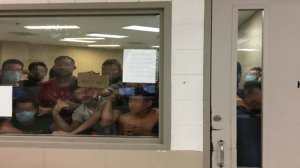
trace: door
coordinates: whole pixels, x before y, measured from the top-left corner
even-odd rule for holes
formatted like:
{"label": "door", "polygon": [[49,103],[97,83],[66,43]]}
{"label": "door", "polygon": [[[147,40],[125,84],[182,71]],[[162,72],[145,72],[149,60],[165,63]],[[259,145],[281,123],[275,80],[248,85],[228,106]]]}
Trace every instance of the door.
{"label": "door", "polygon": [[233,56],[235,51],[232,48],[232,39],[234,38],[233,29],[233,22],[232,18],[233,10],[233,4],[223,0],[212,0],[212,42],[211,75],[211,126],[212,146],[212,162],[211,164],[213,168],[222,167],[231,168],[235,166],[235,138],[234,140],[236,122],[232,122],[232,120],[235,116],[235,95],[236,93],[234,84],[236,80],[236,75],[232,72],[236,71],[232,65],[235,61]]}
{"label": "door", "polygon": [[299,110],[300,94],[300,56],[299,52],[300,44],[300,1],[296,0],[276,0],[248,1],[242,0],[238,1],[234,0],[212,0],[212,31],[211,86],[211,129],[213,147],[212,150],[212,167],[224,167],[232,168],[236,167],[236,87],[237,23],[238,9],[261,9],[264,11],[263,28],[263,80],[262,84],[263,92],[262,129],[262,168],[299,167],[300,161],[300,144],[297,142],[300,137],[300,114]]}

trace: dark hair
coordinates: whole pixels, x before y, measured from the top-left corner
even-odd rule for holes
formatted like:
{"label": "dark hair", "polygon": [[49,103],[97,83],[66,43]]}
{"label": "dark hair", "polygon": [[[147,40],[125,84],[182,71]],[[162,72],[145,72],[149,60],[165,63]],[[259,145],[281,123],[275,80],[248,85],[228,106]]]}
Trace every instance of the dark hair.
{"label": "dark hair", "polygon": [[242,70],[241,64],[238,62],[237,63],[237,88],[239,88],[240,80],[241,80]]}
{"label": "dark hair", "polygon": [[261,72],[262,72],[262,68],[257,66],[253,67],[248,71],[250,71],[255,70]]}
{"label": "dark hair", "polygon": [[242,74],[242,68],[240,62],[237,62],[237,74]]}
{"label": "dark hair", "polygon": [[37,106],[37,105],[32,98],[26,97],[20,97],[16,99],[13,101],[13,108],[15,109],[17,105],[17,104],[22,103],[32,103],[34,108],[38,107]]}
{"label": "dark hair", "polygon": [[46,65],[47,64],[45,64],[42,62],[33,62],[29,64],[28,69],[29,71],[34,70],[32,69],[38,66],[43,66],[46,70],[47,72],[48,70],[48,69]]}
{"label": "dark hair", "polygon": [[114,59],[107,59],[107,61],[106,59],[102,65],[102,69],[104,66],[109,66],[116,65],[118,68],[120,72],[122,72],[122,68],[120,62],[118,60]]}
{"label": "dark hair", "polygon": [[75,65],[75,63],[74,59],[68,56],[58,56],[54,61],[54,63],[56,63],[61,60],[64,59],[68,59],[73,63],[71,64]]}
{"label": "dark hair", "polygon": [[23,70],[24,65],[23,62],[17,59],[9,59],[5,61],[4,61],[2,65],[2,69],[4,69],[7,65],[16,64],[21,65],[21,66]]}
{"label": "dark hair", "polygon": [[261,82],[255,81],[249,81],[245,83],[243,89],[243,93],[242,97],[244,98],[252,94],[253,94],[255,88],[261,90]]}
{"label": "dark hair", "polygon": [[52,67],[49,72],[49,79],[56,78],[57,77],[57,73],[53,67]]}
{"label": "dark hair", "polygon": [[158,92],[156,87],[154,86],[152,86],[154,87],[149,89],[149,85],[148,87],[146,86],[141,86],[143,87],[138,87],[134,89],[134,96],[144,96],[142,97],[146,100],[152,100],[156,99],[158,94],[156,93]]}

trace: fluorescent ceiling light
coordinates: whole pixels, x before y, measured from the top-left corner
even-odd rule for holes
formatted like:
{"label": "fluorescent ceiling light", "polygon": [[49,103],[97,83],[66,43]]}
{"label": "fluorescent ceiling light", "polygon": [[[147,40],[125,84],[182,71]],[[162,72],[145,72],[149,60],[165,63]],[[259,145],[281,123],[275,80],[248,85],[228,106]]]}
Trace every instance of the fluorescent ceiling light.
{"label": "fluorescent ceiling light", "polygon": [[47,26],[45,25],[43,26],[24,26],[25,28],[30,29],[40,29],[44,30],[57,29],[55,30],[60,29],[78,29],[81,27],[74,25],[47,25]]}
{"label": "fluorescent ceiling light", "polygon": [[82,40],[74,38],[63,38],[65,39],[61,39],[60,41],[71,42],[87,43],[95,43],[96,41]]}
{"label": "fluorescent ceiling light", "polygon": [[85,35],[91,37],[95,37],[110,38],[125,38],[129,36],[126,36],[119,35],[105,34],[101,34],[95,33],[92,33]]}
{"label": "fluorescent ceiling light", "polygon": [[159,48],[159,46],[150,46],[153,48]]}
{"label": "fluorescent ceiling light", "polygon": [[239,51],[258,51],[258,49],[252,49],[245,48],[241,49],[236,49]]}
{"label": "fluorescent ceiling light", "polygon": [[88,45],[88,47],[120,47],[120,45]]}
{"label": "fluorescent ceiling light", "polygon": [[132,26],[123,27],[123,29],[127,29],[141,31],[155,32],[159,32],[159,28],[152,27],[140,26],[134,25],[130,25]]}
{"label": "fluorescent ceiling light", "polygon": [[103,40],[106,38],[94,37],[85,37],[81,38],[68,38],[66,39],[70,39],[83,40]]}

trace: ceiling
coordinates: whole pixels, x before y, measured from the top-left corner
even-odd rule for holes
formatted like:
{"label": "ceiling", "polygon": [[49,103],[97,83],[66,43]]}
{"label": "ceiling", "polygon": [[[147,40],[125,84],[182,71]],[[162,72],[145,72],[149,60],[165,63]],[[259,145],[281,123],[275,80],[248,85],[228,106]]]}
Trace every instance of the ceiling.
{"label": "ceiling", "polygon": [[[104,40],[100,40],[95,43],[90,44],[118,44],[122,46],[119,48],[150,48],[150,46],[159,46],[160,37],[160,33],[154,32],[148,32],[122,29],[122,27],[133,25],[155,27],[159,28],[160,21],[159,16],[153,15],[144,15],[140,16],[89,16],[67,17],[26,17],[4,18],[0,18],[0,41],[8,41],[23,42],[35,44],[60,45],[84,47],[88,45],[87,43],[69,42],[58,41],[64,38],[81,38],[90,33],[111,34],[129,36],[126,38],[117,39],[107,38]],[[80,27],[80,29],[64,30],[30,30],[23,27],[29,25],[76,25]]]}
{"label": "ceiling", "polygon": [[[58,17],[20,17],[0,18],[0,41],[8,41],[23,42],[35,44],[57,45],[87,47],[88,43],[68,42],[58,41],[64,38],[81,38],[90,33],[111,34],[128,36],[127,38],[117,39],[107,38],[104,40],[100,40],[95,43],[90,44],[118,44],[122,46],[119,48],[151,48],[151,46],[159,46],[160,38],[160,33],[152,32],[147,32],[122,29],[122,27],[133,25],[138,25],[142,26],[155,27],[159,28],[160,19],[158,15],[144,15],[138,16],[134,15],[128,16],[121,15],[123,16],[96,16]],[[29,25],[76,25],[80,27],[80,29],[66,30],[30,30],[23,27]],[[243,23],[256,12],[254,10],[243,10],[238,12],[239,26]]]}
{"label": "ceiling", "polygon": [[242,24],[248,19],[256,12],[258,11],[256,10],[240,10],[238,13],[238,25],[240,26]]}

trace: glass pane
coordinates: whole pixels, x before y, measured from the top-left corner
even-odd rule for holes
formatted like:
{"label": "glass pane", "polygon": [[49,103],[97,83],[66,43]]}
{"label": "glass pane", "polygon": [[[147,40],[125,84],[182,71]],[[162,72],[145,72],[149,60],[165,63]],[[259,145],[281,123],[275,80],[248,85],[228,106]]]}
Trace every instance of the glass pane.
{"label": "glass pane", "polygon": [[239,10],[238,34],[237,77],[238,77],[237,81],[237,166],[246,167],[261,167],[261,128],[262,106],[262,89],[261,85],[262,81],[262,35],[263,15],[263,11],[259,10]]}
{"label": "glass pane", "polygon": [[1,128],[3,134],[9,133],[14,134],[96,135],[101,136],[145,136],[158,137],[159,111],[158,97],[159,89],[158,73],[160,37],[160,15],[133,15],[123,16],[87,16],[65,17],[0,17],[0,35],[1,45],[0,60],[2,64],[1,73],[1,86],[13,86],[13,109],[12,118],[5,118],[1,120]]}

